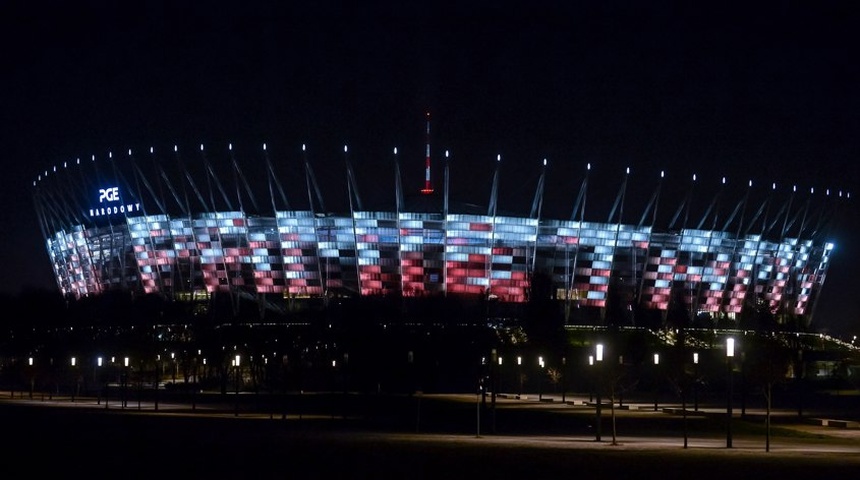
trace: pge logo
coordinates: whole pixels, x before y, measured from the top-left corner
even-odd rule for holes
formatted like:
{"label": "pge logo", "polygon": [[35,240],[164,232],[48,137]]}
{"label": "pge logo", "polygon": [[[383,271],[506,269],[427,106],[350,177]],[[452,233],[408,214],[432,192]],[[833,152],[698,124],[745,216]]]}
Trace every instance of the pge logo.
{"label": "pge logo", "polygon": [[110,187],[112,188],[99,189],[99,202],[102,203],[106,201],[111,202],[118,201],[119,199],[118,191],[118,187]]}

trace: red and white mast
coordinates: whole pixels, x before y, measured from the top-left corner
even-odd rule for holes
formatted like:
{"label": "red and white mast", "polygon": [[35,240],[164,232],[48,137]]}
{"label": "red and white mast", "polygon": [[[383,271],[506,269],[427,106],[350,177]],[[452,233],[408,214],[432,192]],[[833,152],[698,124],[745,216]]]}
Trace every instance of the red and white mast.
{"label": "red and white mast", "polygon": [[431,184],[430,169],[430,113],[426,112],[426,137],[425,160],[425,181],[424,188],[420,192],[426,195],[432,194],[434,190]]}

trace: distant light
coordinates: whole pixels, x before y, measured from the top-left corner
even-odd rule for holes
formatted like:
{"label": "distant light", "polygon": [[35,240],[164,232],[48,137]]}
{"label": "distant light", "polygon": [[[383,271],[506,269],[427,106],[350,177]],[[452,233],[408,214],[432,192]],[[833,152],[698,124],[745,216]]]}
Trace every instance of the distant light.
{"label": "distant light", "polygon": [[73,366],[73,368],[76,364],[76,359],[75,357],[71,357],[71,366]]}
{"label": "distant light", "polygon": [[630,173],[630,169],[628,166],[626,169],[626,174],[629,175]]}
{"label": "distant light", "polygon": [[132,151],[130,148],[128,151],[128,155],[130,156],[132,155]]}
{"label": "distant light", "polygon": [[232,151],[232,143],[229,143],[228,146],[228,150]]}
{"label": "distant light", "polygon": [[347,145],[344,145],[344,151],[345,153],[349,150],[348,149]]}
{"label": "distant light", "polygon": [[546,166],[547,164],[547,160],[545,157],[543,160],[543,166]]}
{"label": "distant light", "polygon": [[445,157],[448,158],[449,156],[449,152],[447,149],[445,152]]}
{"label": "distant light", "polygon": [[587,165],[587,170],[591,171],[590,170],[591,168],[591,164],[589,162]]}
{"label": "distant light", "polygon": [[95,159],[95,155],[92,155],[91,158],[91,159],[94,163]]}
{"label": "distant light", "polygon": [[80,158],[75,159],[77,160],[77,164],[80,165]]}
{"label": "distant light", "polygon": [[726,356],[729,357],[734,357],[735,339],[730,337],[726,339]]}
{"label": "distant light", "polygon": [[693,174],[693,175],[692,179],[694,183],[696,180],[696,174]]}
{"label": "distant light", "polygon": [[603,344],[597,344],[596,347],[596,361],[602,361],[603,359],[604,348]]}
{"label": "distant light", "polygon": [[265,151],[267,148],[267,144],[265,143],[263,143],[263,150]]}
{"label": "distant light", "polygon": [[57,169],[56,165],[54,165],[53,168],[53,172],[55,173]]}
{"label": "distant light", "polygon": [[500,162],[501,157],[499,153],[497,156],[497,162]]}
{"label": "distant light", "polygon": [[129,366],[129,357],[125,356],[127,357],[124,357],[124,366],[127,367]]}
{"label": "distant light", "polygon": [[593,365],[594,363],[594,357],[593,355],[589,355],[588,359],[589,365]]}
{"label": "distant light", "polygon": [[748,184],[749,187],[752,187],[752,180],[750,180]]}
{"label": "distant light", "polygon": [[796,185],[793,185],[792,190],[794,192],[798,191],[797,190],[797,189]]}
{"label": "distant light", "polygon": [[665,173],[663,172],[665,171],[661,170],[660,175],[661,179],[664,178]]}
{"label": "distant light", "polygon": [[814,194],[814,187],[811,187],[810,190],[810,194]]}
{"label": "distant light", "polygon": [[150,147],[150,152],[151,154],[154,153],[154,148],[152,147]]}
{"label": "distant light", "polygon": [[694,364],[698,364],[699,362],[699,354],[698,352],[694,352],[693,355],[693,360]]}
{"label": "distant light", "polygon": [[65,160],[63,163],[63,167],[64,169],[67,168],[67,163]]}
{"label": "distant light", "polygon": [[776,182],[772,183],[772,190],[775,190],[776,188],[776,183],[774,183]]}
{"label": "distant light", "polygon": [[825,250],[831,250],[835,247],[834,243],[830,242],[829,242],[825,244]]}
{"label": "distant light", "polygon": [[236,355],[235,358],[235,366],[238,367],[240,366],[240,355]]}
{"label": "distant light", "polygon": [[112,159],[112,152],[109,152],[108,155],[109,159]]}
{"label": "distant light", "polygon": [[176,145],[174,145],[174,152],[178,152],[178,146]]}
{"label": "distant light", "polygon": [[306,145],[304,144],[302,144],[302,151],[305,151],[306,149]]}
{"label": "distant light", "polygon": [[659,365],[659,353],[654,353],[653,355],[653,359],[654,365]]}
{"label": "distant light", "polygon": [[830,194],[830,189],[828,188],[825,193],[826,193],[826,196],[829,196]]}
{"label": "distant light", "polygon": [[204,150],[204,146],[201,142],[200,147],[200,151],[203,151]]}
{"label": "distant light", "polygon": [[394,147],[393,152],[396,156],[397,153],[397,147]]}
{"label": "distant light", "polygon": [[722,177],[722,184],[726,184],[726,177]]}

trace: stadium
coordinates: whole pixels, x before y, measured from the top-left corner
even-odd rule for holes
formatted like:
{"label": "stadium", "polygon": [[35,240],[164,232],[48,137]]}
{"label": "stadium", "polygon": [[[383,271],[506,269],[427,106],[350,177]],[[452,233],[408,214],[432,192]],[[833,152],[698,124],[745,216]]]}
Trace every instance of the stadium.
{"label": "stadium", "polygon": [[[178,298],[206,299],[218,294],[255,299],[270,306],[284,302],[341,297],[453,297],[490,299],[501,305],[522,305],[537,295],[534,279],[545,278],[540,294],[562,305],[568,319],[571,311],[592,312],[580,316],[597,322],[618,301],[628,310],[663,314],[681,306],[688,314],[733,319],[749,303],[765,304],[773,314],[798,318],[808,325],[823,287],[834,246],[826,236],[843,199],[842,192],[815,195],[813,190],[758,188],[767,195],[754,201],[752,181],[734,199],[716,192],[702,213],[689,210],[695,175],[688,193],[677,198],[665,198],[662,171],[648,198],[634,202],[627,198],[629,170],[620,176],[614,197],[605,185],[590,186],[590,164],[569,189],[577,193],[568,218],[544,218],[545,161],[521,214],[512,215],[499,210],[499,157],[492,178],[489,200],[483,207],[458,203],[450,191],[448,152],[432,163],[443,172],[441,182],[432,182],[428,116],[423,188],[404,188],[397,149],[393,149],[393,188],[373,186],[393,199],[389,208],[371,209],[364,206],[347,146],[342,149],[347,209],[327,209],[323,194],[333,186],[319,183],[305,146],[295,153],[272,154],[266,145],[238,155],[231,143],[218,148],[164,148],[66,161],[40,173],[33,183],[35,207],[58,288],[64,296],[88,297],[116,290]],[[588,187],[614,200],[606,222],[590,217],[585,203],[595,197]],[[298,197],[304,205],[293,209]]]}

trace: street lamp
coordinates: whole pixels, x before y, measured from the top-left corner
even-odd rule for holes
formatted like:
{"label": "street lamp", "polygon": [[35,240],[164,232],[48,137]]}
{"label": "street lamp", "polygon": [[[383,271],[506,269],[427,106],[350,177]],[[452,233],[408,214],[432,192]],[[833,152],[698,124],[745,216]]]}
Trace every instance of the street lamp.
{"label": "street lamp", "polygon": [[129,363],[129,357],[124,357],[123,366],[122,389],[123,389],[122,408],[127,408],[127,387],[128,383]]}
{"label": "street lamp", "polygon": [[604,354],[604,348],[603,344],[597,344],[595,352],[595,360],[597,363],[597,369],[596,408],[596,423],[595,427],[596,437],[595,441],[601,441],[601,428],[602,402],[601,393],[602,382],[600,368],[600,364],[602,363]]}
{"label": "street lamp", "polygon": [[[72,375],[75,376],[74,368],[76,365],[76,357],[73,356],[70,363],[72,368]],[[77,380],[75,380],[75,385],[76,385],[72,392],[71,399],[72,403],[76,402],[75,401],[75,397],[77,384]]]}
{"label": "street lamp", "polygon": [[518,398],[522,398],[522,388],[523,384],[522,367],[522,358],[521,356],[517,356],[518,373],[519,387]]}
{"label": "street lamp", "polygon": [[234,359],[235,375],[235,405],[234,416],[238,416],[239,401],[238,397],[239,393],[239,384],[240,376],[239,378],[240,360],[240,355],[236,354]]}
{"label": "street lamp", "polygon": [[[592,402],[595,388],[594,387],[594,378],[593,373],[592,371],[590,380],[591,380],[589,387],[589,402]],[[588,359],[589,365],[590,367],[594,366],[594,355],[589,355]]]}
{"label": "street lamp", "polygon": [[34,380],[33,369],[34,361],[33,357],[29,357],[28,360],[28,364],[29,368],[28,368],[30,375],[30,380],[29,399],[32,400],[34,387]]}
{"label": "street lamp", "polygon": [[98,380],[98,370],[103,364],[103,357],[97,357],[93,372],[93,383],[95,386],[97,393],[97,405],[101,405],[101,389]]}
{"label": "street lamp", "polygon": [[694,374],[693,384],[694,392],[694,411],[698,411],[698,370],[699,356],[698,352],[693,352]]}
{"label": "street lamp", "polygon": [[732,359],[734,356],[734,351],[735,343],[733,338],[729,337],[726,340],[726,354],[727,376],[727,402],[726,425],[727,432],[726,443],[727,448],[732,448],[732,433],[731,429],[732,417],[732,396],[733,392],[732,371]]}
{"label": "street lamp", "polygon": [[539,356],[538,362],[539,366],[539,374],[538,378],[539,382],[539,401],[542,401],[542,394],[543,372],[544,366],[545,364],[542,356]]}
{"label": "street lamp", "polygon": [[653,360],[655,368],[654,387],[654,411],[658,411],[658,391],[659,393],[658,384],[658,380],[659,374],[658,376],[659,360],[659,353],[653,353]]}

